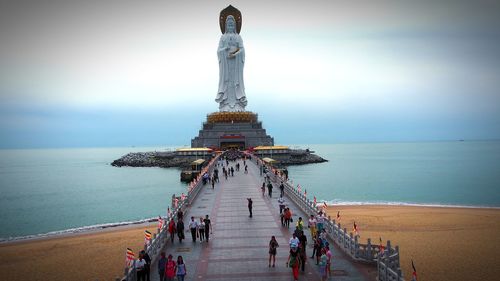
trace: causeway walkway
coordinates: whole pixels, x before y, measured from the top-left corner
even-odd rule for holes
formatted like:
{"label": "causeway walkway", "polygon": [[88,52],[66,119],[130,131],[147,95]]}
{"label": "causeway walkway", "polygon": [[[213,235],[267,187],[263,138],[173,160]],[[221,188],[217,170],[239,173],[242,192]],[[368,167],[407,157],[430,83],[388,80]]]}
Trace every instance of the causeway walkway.
{"label": "causeway walkway", "polygon": [[[216,184],[213,190],[210,184],[204,186],[191,206],[184,216],[187,231],[185,235],[186,239],[180,244],[177,238],[173,245],[168,242],[163,250],[167,255],[171,253],[176,261],[178,255],[182,255],[186,264],[188,274],[185,280],[227,281],[231,280],[246,281],[254,280],[263,281],[283,281],[293,280],[291,269],[285,266],[289,250],[288,242],[293,230],[292,226],[288,229],[281,226],[278,203],[279,189],[275,184],[272,199],[267,194],[263,197],[260,189],[263,179],[256,164],[251,161],[247,160],[248,174],[244,173],[243,160],[233,162],[229,162],[229,166],[235,166],[239,161],[241,169],[226,180],[221,172],[220,182]],[[337,248],[333,246],[333,259],[332,264],[333,276],[327,280],[375,280],[376,268],[353,263]],[[191,215],[198,219],[208,214],[212,222],[213,230],[209,242],[192,242],[191,235],[187,228]],[[306,264],[305,272],[300,273],[299,280],[321,280],[318,273],[318,268],[310,257],[312,253],[312,241],[307,227],[304,228],[308,241],[307,252],[308,258]],[[272,235],[276,236],[279,246],[276,258],[276,267],[268,267],[268,245]],[[295,224],[299,216],[303,217],[306,227],[308,216],[300,211],[297,206],[285,197],[285,201],[292,211]],[[155,281],[159,280],[156,259],[151,269],[151,279]],[[253,198],[253,218],[249,217],[246,198]]]}

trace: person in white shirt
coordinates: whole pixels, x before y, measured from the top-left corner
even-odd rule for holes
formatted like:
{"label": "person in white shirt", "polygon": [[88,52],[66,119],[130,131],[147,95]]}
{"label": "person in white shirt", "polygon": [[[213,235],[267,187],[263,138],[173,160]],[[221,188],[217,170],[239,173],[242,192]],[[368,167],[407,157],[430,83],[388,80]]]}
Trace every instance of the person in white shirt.
{"label": "person in white shirt", "polygon": [[135,261],[135,267],[137,274],[137,280],[139,281],[143,280],[144,281],[146,280],[145,269],[146,262],[144,259],[142,254],[139,254],[139,258]]}
{"label": "person in white shirt", "polygon": [[198,227],[198,223],[199,222],[195,221],[194,217],[191,217],[191,221],[189,222],[189,226],[191,233],[193,242],[196,242],[196,239]]}
{"label": "person in white shirt", "polygon": [[204,217],[200,217],[200,220],[198,224],[198,229],[200,240],[200,242],[204,242],[203,241],[205,237],[205,224],[203,218]]}
{"label": "person in white shirt", "polygon": [[291,239],[290,237],[289,244],[291,249],[293,248],[297,249],[299,245],[299,241],[300,242],[295,233],[293,233],[293,237]]}

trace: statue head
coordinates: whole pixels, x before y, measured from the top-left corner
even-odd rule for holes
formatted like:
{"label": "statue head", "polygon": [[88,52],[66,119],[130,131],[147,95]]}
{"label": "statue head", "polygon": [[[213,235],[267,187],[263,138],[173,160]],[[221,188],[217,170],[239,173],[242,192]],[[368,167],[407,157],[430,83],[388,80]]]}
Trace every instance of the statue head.
{"label": "statue head", "polygon": [[228,33],[236,33],[236,22],[233,16],[232,15],[228,15],[226,19],[226,25],[225,32]]}

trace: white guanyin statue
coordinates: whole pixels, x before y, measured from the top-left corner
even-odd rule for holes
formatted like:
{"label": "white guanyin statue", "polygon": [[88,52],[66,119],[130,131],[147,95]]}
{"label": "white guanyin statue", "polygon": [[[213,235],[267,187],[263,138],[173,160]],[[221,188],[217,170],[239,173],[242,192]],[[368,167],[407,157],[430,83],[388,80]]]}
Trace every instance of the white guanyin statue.
{"label": "white guanyin statue", "polygon": [[217,53],[219,64],[219,83],[217,96],[215,101],[219,103],[219,110],[222,112],[230,112],[245,111],[245,107],[247,103],[245,92],[243,77],[243,70],[245,58],[245,53],[242,39],[236,30],[236,23],[235,19],[232,15],[228,15],[225,20],[225,30],[220,39]]}

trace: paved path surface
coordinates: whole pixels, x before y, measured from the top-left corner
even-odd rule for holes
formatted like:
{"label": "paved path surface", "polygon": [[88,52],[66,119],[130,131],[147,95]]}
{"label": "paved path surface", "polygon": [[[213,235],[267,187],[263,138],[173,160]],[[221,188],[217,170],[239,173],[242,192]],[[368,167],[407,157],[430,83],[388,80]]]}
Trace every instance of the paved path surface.
{"label": "paved path surface", "polygon": [[[172,246],[169,242],[164,250],[167,254],[172,254],[175,260],[181,254],[184,258],[188,273],[186,280],[196,280],[227,281],[231,280],[246,281],[254,280],[269,281],[293,280],[291,269],[285,266],[289,250],[288,241],[293,230],[282,227],[279,218],[279,209],[277,199],[279,195],[279,187],[274,187],[272,199],[267,194],[263,197],[260,189],[263,179],[259,174],[258,167],[250,161],[246,161],[249,168],[249,173],[245,174],[242,169],[226,180],[222,177],[213,190],[209,184],[204,187],[193,204],[185,215],[186,229],[188,224],[187,220],[192,216],[198,218],[209,214],[214,229],[209,242],[192,242],[191,234],[186,232],[186,239],[180,244],[177,239]],[[373,280],[373,273],[377,268],[354,264],[337,249],[333,247],[333,276],[328,280]],[[312,259],[308,258],[305,271],[300,273],[299,280],[320,280],[317,267]],[[276,259],[276,267],[268,267],[268,244],[272,235],[276,236],[279,246]],[[294,223],[300,216],[307,218],[295,205],[286,200],[294,215]],[[246,198],[253,198],[253,218],[249,217]],[[152,280],[158,280],[156,261],[151,272]],[[312,255],[312,247],[310,242],[307,249],[307,256]],[[309,232],[306,227],[308,242],[312,241]],[[228,166],[235,166],[236,162],[230,162]],[[243,161],[240,159],[240,166],[243,167]]]}

